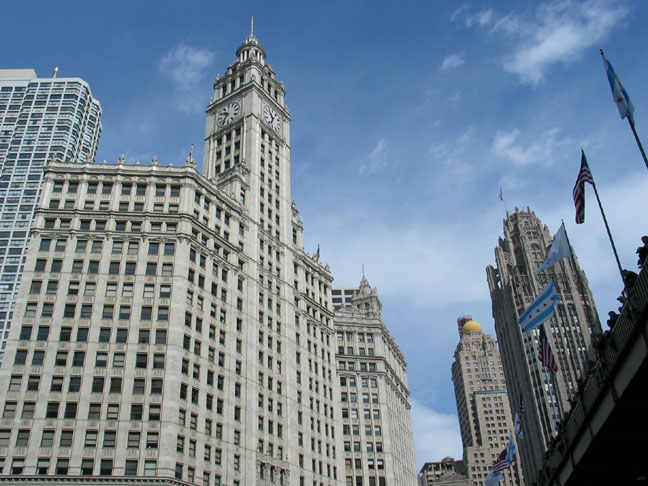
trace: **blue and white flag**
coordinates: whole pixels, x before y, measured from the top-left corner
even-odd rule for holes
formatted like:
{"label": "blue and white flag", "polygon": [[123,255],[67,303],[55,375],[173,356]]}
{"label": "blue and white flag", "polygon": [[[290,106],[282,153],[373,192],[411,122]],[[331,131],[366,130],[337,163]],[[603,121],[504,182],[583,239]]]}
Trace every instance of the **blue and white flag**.
{"label": "blue and white flag", "polygon": [[551,278],[545,287],[536,299],[524,312],[520,317],[519,322],[525,332],[535,328],[553,316],[555,306],[559,301],[554,282]]}
{"label": "blue and white flag", "polygon": [[632,120],[633,119],[634,107],[627,92],[620,81],[613,68],[605,56],[601,48],[601,55],[611,89],[612,89],[613,99],[617,106],[619,112],[622,119],[626,117]]}
{"label": "blue and white flag", "polygon": [[557,233],[554,235],[552,244],[543,263],[540,266],[536,272],[536,275],[555,264],[561,259],[572,255],[565,230],[564,225],[561,225]]}
{"label": "blue and white flag", "polygon": [[511,467],[514,457],[515,457],[516,449],[513,439],[513,434],[510,434],[509,443],[507,451],[506,460],[508,467]]}
{"label": "blue and white flag", "polygon": [[500,480],[504,477],[502,473],[494,473],[492,469],[491,469],[485,479],[484,484],[486,486],[498,486]]}

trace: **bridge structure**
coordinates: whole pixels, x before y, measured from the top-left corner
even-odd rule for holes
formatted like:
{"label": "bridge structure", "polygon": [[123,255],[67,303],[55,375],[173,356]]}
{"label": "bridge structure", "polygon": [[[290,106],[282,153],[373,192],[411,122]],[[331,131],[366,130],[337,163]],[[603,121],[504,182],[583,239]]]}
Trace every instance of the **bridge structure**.
{"label": "bridge structure", "polygon": [[540,486],[572,486],[590,484],[648,484],[648,261],[645,261],[640,273],[631,289],[626,289],[624,306],[613,328],[603,334],[597,344],[597,359],[586,378],[579,385],[579,392],[572,402],[571,409],[559,426],[559,432],[546,451],[542,469],[538,473],[536,484]]}

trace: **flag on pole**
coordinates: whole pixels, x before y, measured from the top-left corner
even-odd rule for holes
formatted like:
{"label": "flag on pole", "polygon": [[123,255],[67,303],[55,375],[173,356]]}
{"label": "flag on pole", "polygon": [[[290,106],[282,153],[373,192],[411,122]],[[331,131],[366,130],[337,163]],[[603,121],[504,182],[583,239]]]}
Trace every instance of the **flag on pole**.
{"label": "flag on pole", "polygon": [[535,328],[553,316],[555,306],[559,301],[554,282],[551,278],[545,287],[536,299],[524,312],[520,317],[519,322],[525,332]]}
{"label": "flag on pole", "polygon": [[614,102],[616,103],[619,113],[622,119],[627,117],[631,120],[633,117],[634,107],[627,92],[615,72],[612,66],[605,56],[602,49],[600,50],[604,66],[612,92]]}
{"label": "flag on pole", "polygon": [[515,455],[516,451],[516,447],[513,440],[513,434],[511,433],[510,435],[508,448],[507,450],[506,461],[509,468],[510,468],[513,462]]}
{"label": "flag on pole", "polygon": [[503,192],[501,186],[500,189],[499,194],[499,198],[502,202],[503,200]]}
{"label": "flag on pole", "polygon": [[556,373],[558,369],[557,364],[555,360],[547,337],[545,332],[544,327],[540,327],[540,332],[538,346],[539,359],[545,368],[548,368],[552,373]]}
{"label": "flag on pole", "polygon": [[500,454],[492,466],[492,473],[495,474],[499,473],[506,469],[510,467],[507,460],[508,450],[505,448]]}
{"label": "flag on pole", "polygon": [[518,410],[516,412],[514,426],[516,435],[520,438],[524,438],[524,433],[522,429],[523,422],[525,411],[525,409],[522,395],[520,395],[520,402]]}
{"label": "flag on pole", "polygon": [[499,481],[503,479],[503,474],[499,473],[493,473],[493,472],[492,468],[485,479],[484,485],[487,486],[497,486],[499,485]]}
{"label": "flag on pole", "polygon": [[571,250],[567,238],[564,224],[559,227],[558,232],[554,235],[552,244],[543,263],[540,266],[536,272],[536,275],[555,264],[562,258],[571,256]]}
{"label": "flag on pole", "polygon": [[314,258],[315,261],[318,262],[320,257],[320,247],[318,243],[318,247],[316,252],[313,258]]}
{"label": "flag on pole", "polygon": [[575,219],[577,224],[583,224],[585,217],[585,182],[594,185],[593,177],[589,168],[586,157],[582,149],[581,167],[573,191],[573,197],[576,211],[576,215]]}

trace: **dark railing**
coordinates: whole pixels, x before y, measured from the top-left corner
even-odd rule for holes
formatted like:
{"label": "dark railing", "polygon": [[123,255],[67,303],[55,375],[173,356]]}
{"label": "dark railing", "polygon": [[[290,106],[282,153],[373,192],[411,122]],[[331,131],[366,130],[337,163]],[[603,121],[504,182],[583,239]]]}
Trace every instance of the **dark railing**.
{"label": "dark railing", "polygon": [[598,358],[595,364],[591,369],[583,384],[579,388],[579,393],[568,415],[560,425],[559,434],[551,444],[546,454],[542,469],[538,473],[536,485],[541,486],[547,486],[554,483],[555,478],[579,434],[585,425],[591,413],[605,390],[610,377],[622,363],[627,353],[626,348],[640,330],[648,312],[648,262],[645,262],[641,271],[633,287],[629,292],[621,312],[613,328],[602,335],[597,351]]}

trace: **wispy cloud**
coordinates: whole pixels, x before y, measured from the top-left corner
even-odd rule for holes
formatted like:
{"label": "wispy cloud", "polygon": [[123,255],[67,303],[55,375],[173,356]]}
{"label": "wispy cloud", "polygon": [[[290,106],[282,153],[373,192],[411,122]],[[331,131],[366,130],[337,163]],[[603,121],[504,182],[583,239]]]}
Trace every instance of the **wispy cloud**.
{"label": "wispy cloud", "polygon": [[490,9],[477,12],[473,14],[466,11],[459,12],[467,28],[477,27],[485,29],[492,34],[498,33],[519,38],[516,50],[505,55],[502,61],[504,69],[519,76],[524,83],[537,84],[543,81],[551,66],[559,62],[567,63],[579,58],[583,51],[601,42],[627,17],[629,10],[627,6],[613,0],[591,0],[587,1],[559,0],[540,5],[535,11],[532,18],[526,18],[512,13],[506,14],[499,14]]}
{"label": "wispy cloud", "polygon": [[520,132],[517,128],[509,131],[497,131],[492,146],[493,153],[498,156],[512,161],[515,165],[522,166],[528,165],[534,163],[544,166],[552,165],[555,160],[554,154],[558,148],[565,145],[567,141],[559,138],[561,130],[555,127],[548,130],[543,134],[537,136],[533,142],[525,145],[524,143],[519,141],[520,136]]}
{"label": "wispy cloud", "polygon": [[378,139],[378,141],[372,151],[368,155],[368,162],[359,168],[359,172],[361,175],[366,174],[374,174],[385,166],[388,152],[388,146],[387,142],[384,138]]}
{"label": "wispy cloud", "polygon": [[411,413],[414,435],[414,439],[417,456],[417,468],[421,467],[426,461],[439,461],[445,457],[452,456],[458,459],[462,458],[462,448],[457,415],[443,414],[435,411],[412,397],[411,402],[412,406]]}
{"label": "wispy cloud", "polygon": [[190,113],[203,110],[206,102],[203,89],[198,89],[214,59],[214,53],[207,49],[194,47],[181,42],[164,54],[159,63],[159,70],[173,82],[176,102],[175,106],[178,110]]}
{"label": "wispy cloud", "polygon": [[464,60],[462,54],[453,54],[445,57],[445,58],[441,64],[439,69],[444,70],[452,70],[457,68],[464,64]]}
{"label": "wispy cloud", "polygon": [[483,27],[490,25],[493,21],[495,17],[495,12],[491,9],[486,9],[471,15],[466,15],[465,19],[465,23],[466,27],[472,27],[473,25],[477,25]]}
{"label": "wispy cloud", "polygon": [[470,162],[465,161],[470,157],[465,156],[466,149],[471,143],[475,132],[474,127],[470,126],[452,142],[440,141],[433,142],[428,148],[428,157],[433,161],[437,163],[453,169],[454,175],[465,175],[471,172],[473,168]]}
{"label": "wispy cloud", "polygon": [[518,75],[524,81],[536,84],[543,80],[545,74],[551,65],[557,62],[568,62],[578,57],[586,49],[597,44],[608,35],[613,28],[626,16],[628,11],[626,7],[609,1],[591,1],[589,2],[560,2],[541,7],[538,12],[537,23],[528,40],[504,64],[505,69]]}

